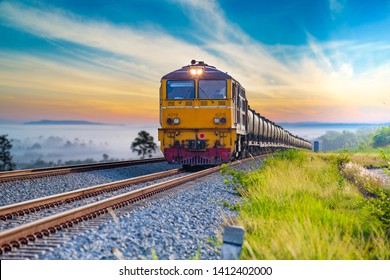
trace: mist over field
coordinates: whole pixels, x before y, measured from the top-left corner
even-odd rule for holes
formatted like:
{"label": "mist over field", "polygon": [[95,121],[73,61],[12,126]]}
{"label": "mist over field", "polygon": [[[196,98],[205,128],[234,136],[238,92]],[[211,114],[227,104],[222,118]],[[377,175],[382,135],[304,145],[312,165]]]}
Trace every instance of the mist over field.
{"label": "mist over field", "polygon": [[[17,164],[17,168],[25,168],[39,160],[56,164],[62,164],[68,161],[73,161],[91,159],[95,161],[102,161],[105,153],[110,160],[120,160],[137,159],[140,157],[131,151],[130,146],[140,130],[145,130],[153,136],[157,144],[157,127],[142,127],[122,125],[36,125],[14,124],[11,125],[0,125],[0,134],[8,134],[8,139],[13,139],[11,152],[13,157],[13,161]],[[163,155],[158,151],[152,156],[159,157]]]}
{"label": "mist over field", "polygon": [[[95,161],[102,161],[106,156],[110,160],[120,160],[137,159],[140,157],[131,151],[130,146],[140,130],[146,130],[150,135],[154,137],[154,141],[158,146],[158,150],[151,156],[156,157],[163,157],[159,147],[158,138],[158,124],[154,125],[135,126],[127,125],[87,124],[82,123],[78,125],[60,124],[46,122],[34,124],[18,124],[0,123],[0,134],[8,134],[8,138],[13,140],[13,147],[11,151],[13,157],[13,161],[17,164],[17,169],[28,168],[38,166],[33,166],[38,161],[59,165],[63,165],[68,161],[84,161],[88,159]],[[280,125],[293,134],[304,138],[313,141],[324,135],[329,131],[334,131],[338,132],[347,131],[356,132],[357,130],[366,129],[372,131],[376,128],[385,125],[377,124],[345,124],[323,123],[280,123]]]}

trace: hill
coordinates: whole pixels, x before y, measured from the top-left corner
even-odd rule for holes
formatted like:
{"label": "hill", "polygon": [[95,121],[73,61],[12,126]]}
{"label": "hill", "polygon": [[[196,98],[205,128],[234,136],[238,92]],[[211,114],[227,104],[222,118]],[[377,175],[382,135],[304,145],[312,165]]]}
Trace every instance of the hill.
{"label": "hill", "polygon": [[105,125],[102,123],[92,122],[80,120],[39,120],[41,121],[36,121],[26,122],[23,124],[28,125]]}

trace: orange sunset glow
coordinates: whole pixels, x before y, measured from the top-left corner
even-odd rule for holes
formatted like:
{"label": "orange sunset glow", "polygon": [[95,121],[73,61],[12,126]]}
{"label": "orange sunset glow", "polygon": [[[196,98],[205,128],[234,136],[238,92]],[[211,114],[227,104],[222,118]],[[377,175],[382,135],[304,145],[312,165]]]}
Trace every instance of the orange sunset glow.
{"label": "orange sunset glow", "polygon": [[[7,28],[8,36],[13,32],[20,33],[18,38],[33,38],[36,45],[42,44],[41,48],[3,46],[0,50],[0,118],[19,121],[43,119],[78,119],[114,123],[131,123],[135,120],[146,123],[158,123],[159,83],[162,76],[189,63],[194,57],[229,73],[246,88],[250,106],[276,122],[348,122],[377,123],[390,121],[390,98],[388,93],[390,68],[387,60],[389,48],[387,41],[352,38],[340,38],[321,40],[306,31],[305,43],[263,43],[248,31],[244,31],[224,11],[215,1],[201,7],[192,1],[179,1],[189,21],[198,23],[196,37],[191,39],[171,33],[160,25],[140,24],[119,24],[104,18],[89,17],[61,8],[39,6],[35,7],[12,1],[2,1],[0,6],[3,28]],[[209,30],[211,18],[215,33]]]}

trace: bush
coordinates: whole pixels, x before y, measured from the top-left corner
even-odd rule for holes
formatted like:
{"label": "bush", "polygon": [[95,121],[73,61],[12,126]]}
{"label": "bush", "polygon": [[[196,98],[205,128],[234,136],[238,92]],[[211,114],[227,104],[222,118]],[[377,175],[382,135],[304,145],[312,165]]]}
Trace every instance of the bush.
{"label": "bush", "polygon": [[379,147],[385,147],[388,145],[390,145],[390,126],[386,126],[388,127],[383,127],[378,129],[372,136],[372,144],[374,148]]}

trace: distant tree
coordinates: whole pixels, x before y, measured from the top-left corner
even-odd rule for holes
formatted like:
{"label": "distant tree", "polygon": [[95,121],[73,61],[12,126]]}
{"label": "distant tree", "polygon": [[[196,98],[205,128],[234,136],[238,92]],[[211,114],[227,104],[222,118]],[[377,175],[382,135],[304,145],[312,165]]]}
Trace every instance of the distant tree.
{"label": "distant tree", "polygon": [[7,138],[8,135],[0,135],[0,171],[10,171],[15,169],[16,165],[12,160],[12,157],[10,151],[12,147],[12,141]]}
{"label": "distant tree", "polygon": [[108,155],[104,153],[103,156],[103,160],[106,161],[110,158],[109,157]]}
{"label": "distant tree", "polygon": [[318,138],[321,142],[321,146],[323,151],[327,151],[340,149],[345,147],[347,143],[346,143],[345,139],[347,138],[346,135],[340,132],[336,131],[327,131],[325,134]]}
{"label": "distant tree", "polygon": [[328,151],[342,149],[348,149],[352,148],[361,147],[359,148],[369,147],[370,143],[370,139],[372,131],[372,129],[360,129],[355,132],[347,131],[345,130],[341,132],[335,131],[328,131],[323,135],[317,138],[320,142],[322,151]]}
{"label": "distant tree", "polygon": [[133,152],[137,152],[138,155],[140,155],[143,160],[148,153],[150,158],[152,153],[152,152],[156,152],[157,146],[154,142],[154,138],[147,132],[143,130],[138,133],[138,137],[133,141],[131,145],[131,149]]}
{"label": "distant tree", "polygon": [[356,134],[358,146],[359,149],[366,149],[371,147],[371,136],[375,129],[371,127],[367,127],[363,128],[359,128],[356,132],[355,134]]}
{"label": "distant tree", "polygon": [[42,148],[41,144],[37,143],[34,144],[30,147],[26,148],[32,150],[37,149],[41,149]]}
{"label": "distant tree", "polygon": [[378,129],[372,136],[372,144],[374,148],[379,147],[384,147],[388,145],[390,145],[390,126],[386,126],[388,127],[383,127]]}

